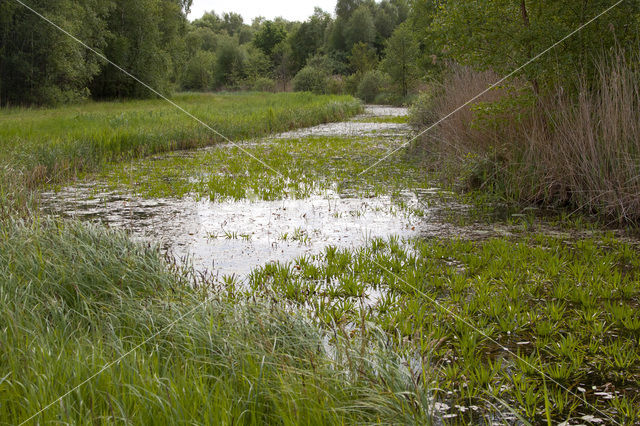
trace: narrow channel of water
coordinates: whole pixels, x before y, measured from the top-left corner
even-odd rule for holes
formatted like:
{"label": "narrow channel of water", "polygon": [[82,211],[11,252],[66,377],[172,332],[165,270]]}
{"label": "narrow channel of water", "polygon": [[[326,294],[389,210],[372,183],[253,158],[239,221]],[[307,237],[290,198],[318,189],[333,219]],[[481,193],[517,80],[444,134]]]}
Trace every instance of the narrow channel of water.
{"label": "narrow channel of water", "polygon": [[[229,201],[215,202],[199,200],[189,197],[178,199],[148,199],[116,192],[96,192],[93,183],[89,182],[43,193],[41,207],[47,214],[101,222],[110,227],[129,231],[134,238],[157,243],[180,262],[190,261],[197,270],[220,275],[245,275],[254,268],[268,262],[287,261],[300,256],[319,252],[330,245],[346,248],[362,246],[371,238],[396,236],[403,237],[418,236],[425,219],[412,214],[408,206],[418,206],[419,200],[415,194],[407,193],[402,195],[403,209],[389,197],[358,198],[330,191],[303,199],[286,199],[274,201]],[[353,137],[364,136],[389,137],[407,136],[410,131],[409,125],[402,123],[379,123],[375,119],[407,115],[407,110],[403,108],[368,106],[364,114],[344,123],[332,123],[272,136],[270,140],[316,136],[332,136]]]}

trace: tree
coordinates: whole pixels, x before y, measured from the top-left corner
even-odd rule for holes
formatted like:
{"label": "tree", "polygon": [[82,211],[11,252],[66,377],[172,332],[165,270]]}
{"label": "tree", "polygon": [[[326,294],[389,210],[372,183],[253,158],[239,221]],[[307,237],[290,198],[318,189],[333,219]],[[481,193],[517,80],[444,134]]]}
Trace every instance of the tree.
{"label": "tree", "polygon": [[301,24],[299,28],[291,35],[290,40],[293,61],[297,70],[301,69],[305,64],[307,59],[320,51],[324,44],[325,34],[328,27],[331,22],[331,16],[317,7],[314,13],[309,20]]}
{"label": "tree", "polygon": [[266,55],[271,56],[275,46],[282,42],[287,36],[286,30],[280,25],[278,25],[271,21],[266,21],[260,28],[256,34],[255,34],[253,42],[255,46],[261,49]]}
{"label": "tree", "polygon": [[212,88],[214,83],[214,73],[216,60],[216,56],[213,52],[205,51],[198,51],[188,62],[182,78],[182,87],[189,90],[207,90]]}
{"label": "tree", "polygon": [[355,10],[349,19],[344,29],[344,35],[346,51],[350,51],[356,43],[363,43],[373,45],[376,37],[376,31],[373,18],[369,8],[365,5],[362,5]]}
{"label": "tree", "polygon": [[398,88],[400,93],[403,97],[407,96],[408,92],[417,80],[418,70],[416,63],[419,52],[418,45],[413,37],[413,33],[408,25],[402,23],[394,32],[388,42],[385,51],[385,58],[383,62],[383,67],[390,76]]}
{"label": "tree", "polygon": [[218,43],[218,35],[208,27],[192,27],[185,37],[185,41],[186,51],[189,56],[195,55],[198,51],[202,50],[210,52],[214,52],[216,50]]}
{"label": "tree", "polygon": [[211,11],[209,12],[205,12],[203,16],[199,19],[193,21],[192,25],[197,28],[207,28],[213,32],[218,33],[223,27],[223,21],[215,12]]}
{"label": "tree", "polygon": [[354,11],[363,4],[363,0],[338,0],[336,6],[336,17],[344,19],[349,19]]}
{"label": "tree", "polygon": [[[108,58],[158,91],[169,92],[176,78],[174,71],[181,60],[185,49],[182,41],[186,28],[185,2],[178,0],[113,0],[113,6],[106,20],[109,34],[104,52]],[[153,95],[150,91],[110,64],[106,64],[92,82],[90,86],[92,94],[96,98],[148,97]]]}
{"label": "tree", "polygon": [[231,12],[233,13],[224,13],[223,18],[222,28],[230,35],[236,35],[240,33],[244,26],[244,22],[243,18],[240,14]]}
{"label": "tree", "polygon": [[441,62],[437,59],[443,55],[443,47],[435,41],[433,23],[435,17],[438,12],[437,0],[411,0],[411,7],[408,22],[412,29],[415,38],[418,43],[420,51],[420,55],[418,62],[421,69],[426,72],[432,69],[436,65]]}
{"label": "tree", "polygon": [[235,38],[224,35],[220,39],[220,43],[216,53],[215,78],[216,87],[226,86],[235,87],[245,78],[245,70],[244,68],[246,59],[243,51]]}
{"label": "tree", "polygon": [[361,75],[375,68],[377,64],[378,60],[377,54],[374,48],[364,43],[360,42],[355,44],[352,49],[350,58],[350,62],[353,72]]}
{"label": "tree", "polygon": [[281,85],[283,92],[285,90],[293,72],[293,65],[292,54],[290,44],[283,41],[273,48],[272,56],[275,67],[274,70],[274,75],[276,79]]}
{"label": "tree", "polygon": [[264,54],[261,50],[251,44],[247,45],[243,46],[246,52],[245,70],[246,78],[250,81],[254,81],[262,77],[272,77],[273,64],[270,58]]}
{"label": "tree", "polygon": [[[38,16],[15,2],[0,2],[0,105],[14,104],[52,104],[75,101],[87,97],[89,93],[87,86],[90,81],[100,70],[100,63],[97,56],[52,26],[43,22]],[[104,47],[107,34],[104,18],[108,10],[108,4],[94,0],[34,0],[29,3],[36,10],[98,50]]]}
{"label": "tree", "polygon": [[[491,69],[502,74],[509,73],[587,22],[612,5],[611,0],[593,0],[568,3],[562,0],[448,0],[441,5],[431,27],[438,43],[447,49],[449,55],[458,62],[480,69]],[[567,88],[575,86],[577,74],[594,81],[597,71],[592,59],[600,51],[618,46],[637,48],[639,29],[638,15],[640,8],[640,3],[636,1],[625,1],[605,15],[591,23],[574,36],[567,39],[550,54],[544,55],[522,70],[521,75],[530,81],[534,89],[538,86],[551,87],[559,84]]]}

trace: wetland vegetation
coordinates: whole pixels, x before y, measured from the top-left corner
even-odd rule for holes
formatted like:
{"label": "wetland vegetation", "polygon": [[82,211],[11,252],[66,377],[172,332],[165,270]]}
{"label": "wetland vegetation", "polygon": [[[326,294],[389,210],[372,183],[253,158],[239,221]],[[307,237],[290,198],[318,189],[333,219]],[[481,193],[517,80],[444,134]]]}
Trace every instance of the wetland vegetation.
{"label": "wetland vegetation", "polygon": [[[0,276],[0,424],[593,424],[640,424],[640,241],[638,237],[640,109],[637,57],[640,11],[637,2],[585,1],[571,9],[540,1],[338,0],[334,16],[319,10],[305,22],[259,19],[247,26],[240,15],[210,13],[188,23],[191,0],[33,1],[29,3],[210,126],[216,134],[93,55],[14,1],[0,3]],[[581,31],[547,56],[534,56],[578,27]],[[411,109],[364,105],[353,95],[367,101],[412,105]],[[501,78],[533,58],[536,62],[505,82]]]}
{"label": "wetland vegetation", "polygon": [[[30,109],[20,108],[4,109],[0,114],[0,162],[4,168],[12,168],[14,173],[24,175],[25,184],[33,186],[44,183],[56,182],[99,169],[102,165],[174,150],[191,149],[227,141],[163,100],[142,100],[126,102],[92,102],[52,109]],[[315,96],[307,93],[289,94],[251,93],[227,94],[184,93],[174,97],[173,101],[232,141],[259,137],[272,133],[334,121],[341,121],[359,112],[362,108],[357,101],[345,96]]]}

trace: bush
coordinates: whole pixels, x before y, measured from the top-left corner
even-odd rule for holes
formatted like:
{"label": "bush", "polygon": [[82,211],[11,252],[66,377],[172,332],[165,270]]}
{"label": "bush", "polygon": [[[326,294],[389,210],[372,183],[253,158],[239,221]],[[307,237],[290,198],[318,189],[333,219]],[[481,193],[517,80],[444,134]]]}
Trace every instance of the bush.
{"label": "bush", "polygon": [[260,77],[249,83],[249,87],[254,91],[265,92],[275,92],[276,84],[274,80],[270,78],[264,77]]}
{"label": "bush", "polygon": [[403,99],[401,95],[395,93],[387,92],[382,92],[377,95],[372,103],[379,105],[403,105]]}
{"label": "bush", "polygon": [[375,70],[365,73],[363,76],[357,87],[357,96],[364,101],[368,103],[373,102],[378,95],[388,87],[390,83],[390,79],[388,75],[380,71]]}
{"label": "bush", "polygon": [[293,80],[294,91],[303,92],[312,92],[318,94],[324,94],[328,92],[328,75],[323,69],[307,66],[297,73]]}
{"label": "bush", "polygon": [[410,108],[410,125],[413,127],[421,130],[431,125],[437,121],[438,117],[435,111],[435,106],[436,98],[434,95],[436,90],[426,90],[428,91],[421,92],[412,104]]}
{"label": "bush", "polygon": [[348,76],[345,80],[345,87],[346,93],[351,94],[349,95],[356,96],[357,94],[358,88],[358,84],[359,86],[361,80],[360,76],[356,74],[353,74]]}
{"label": "bush", "polygon": [[346,83],[344,77],[339,75],[335,75],[328,78],[327,83],[327,90],[328,94],[346,94]]}

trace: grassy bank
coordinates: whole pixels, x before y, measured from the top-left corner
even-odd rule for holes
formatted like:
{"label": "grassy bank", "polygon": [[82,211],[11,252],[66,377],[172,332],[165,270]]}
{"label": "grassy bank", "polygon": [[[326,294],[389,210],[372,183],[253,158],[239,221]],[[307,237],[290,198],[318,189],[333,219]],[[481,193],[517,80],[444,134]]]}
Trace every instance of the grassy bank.
{"label": "grassy bank", "polygon": [[418,365],[426,366],[426,378],[432,385],[436,400],[446,405],[444,411],[437,413],[455,424],[476,424],[495,416],[497,412],[508,413],[512,410],[535,425],[568,421],[572,424],[584,416],[593,416],[608,424],[637,424],[640,418],[640,262],[635,248],[604,235],[573,241],[540,235],[526,235],[513,240],[495,238],[482,242],[453,239],[418,240],[405,243],[398,240],[374,240],[366,247],[354,251],[329,247],[323,254],[304,257],[290,263],[268,265],[253,272],[250,283],[257,294],[273,293],[273,297],[313,311],[321,325],[337,324],[357,334],[371,324],[385,330],[399,353],[404,353]]}
{"label": "grassy bank", "polygon": [[[598,66],[599,74],[595,81],[579,83],[579,94],[565,93],[562,88],[550,89],[536,97],[526,82],[514,81],[491,90],[476,102],[442,122],[419,142],[434,169],[450,183],[456,182],[463,190],[476,189],[491,192],[506,201],[529,205],[561,207],[597,215],[607,220],[637,224],[640,219],[640,157],[640,69],[637,56],[627,62],[621,55],[602,60]],[[423,98],[414,109],[413,123],[418,127],[425,127],[464,104],[472,95],[480,93],[501,77],[491,72],[479,72],[459,67],[451,70],[441,87]]]}
{"label": "grassy bank", "polygon": [[[105,163],[124,160],[172,150],[201,147],[223,140],[163,100],[89,103],[53,109],[0,109],[0,166],[12,168],[27,185],[31,186],[46,182],[58,181],[75,176],[78,172],[93,171]],[[237,141],[306,126],[345,119],[360,111],[361,105],[348,96],[320,96],[305,94],[234,93],[230,94],[180,94],[172,100],[231,140]]]}
{"label": "grassy bank", "polygon": [[415,422],[422,424],[429,421],[424,383],[415,381],[397,357],[384,348],[381,340],[370,337],[366,346],[349,344],[336,333],[326,334],[305,320],[259,298],[248,300],[226,298],[226,292],[209,288],[206,281],[194,281],[183,272],[171,270],[155,250],[131,242],[126,235],[90,225],[47,221],[37,224],[11,223],[0,231],[0,364],[0,422],[15,425],[56,402],[31,420],[38,423],[95,424],[128,423],[140,424],[177,423],[320,424]]}

